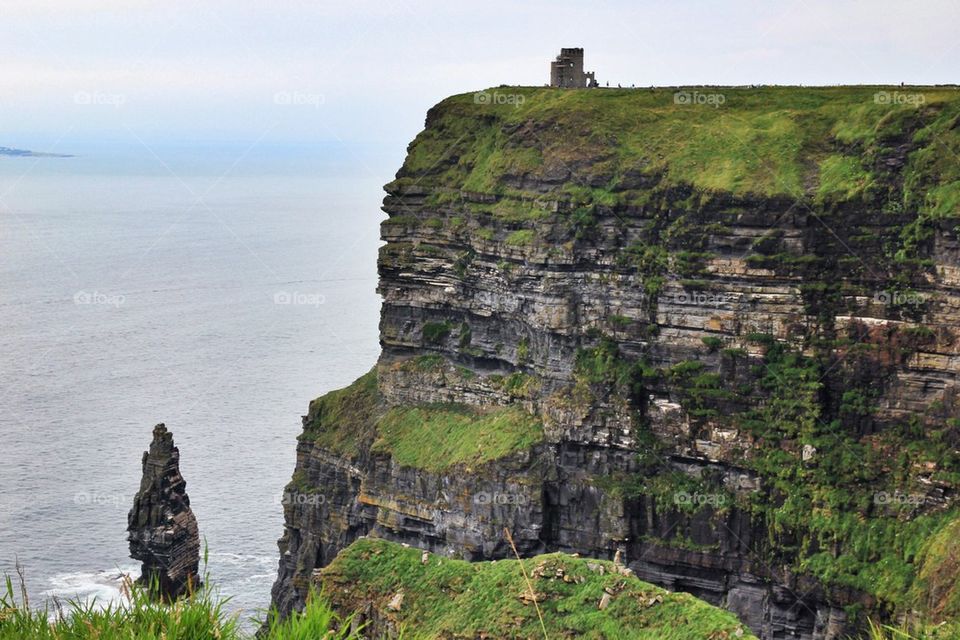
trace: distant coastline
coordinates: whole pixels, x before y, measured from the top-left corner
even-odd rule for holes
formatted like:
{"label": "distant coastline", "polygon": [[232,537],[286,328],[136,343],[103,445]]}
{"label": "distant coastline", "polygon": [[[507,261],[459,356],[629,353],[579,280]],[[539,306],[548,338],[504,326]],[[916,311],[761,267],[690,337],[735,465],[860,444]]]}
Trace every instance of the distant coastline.
{"label": "distant coastline", "polygon": [[5,147],[0,147],[0,156],[21,157],[48,157],[65,158],[74,157],[73,155],[67,154],[62,154],[43,152]]}

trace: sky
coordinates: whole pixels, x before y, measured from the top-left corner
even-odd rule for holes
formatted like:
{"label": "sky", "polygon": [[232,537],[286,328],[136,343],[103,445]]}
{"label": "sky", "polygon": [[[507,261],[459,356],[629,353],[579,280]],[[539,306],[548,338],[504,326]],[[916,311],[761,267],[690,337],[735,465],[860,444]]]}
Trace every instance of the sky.
{"label": "sky", "polygon": [[542,85],[548,80],[549,63],[562,47],[585,47],[586,69],[595,71],[600,83],[646,86],[689,84],[803,84],[954,83],[960,81],[960,3],[955,0],[672,0],[638,0],[621,2],[406,0],[330,2],[322,0],[15,0],[0,0],[0,145],[64,151],[88,141],[265,144],[346,147],[355,150],[394,148],[399,155],[422,126],[427,109],[446,96],[503,84]]}

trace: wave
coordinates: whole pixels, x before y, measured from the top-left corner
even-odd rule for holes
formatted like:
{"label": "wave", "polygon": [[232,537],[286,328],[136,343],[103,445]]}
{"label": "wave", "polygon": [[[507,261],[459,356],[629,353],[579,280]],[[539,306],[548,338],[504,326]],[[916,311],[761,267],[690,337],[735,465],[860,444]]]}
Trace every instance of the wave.
{"label": "wave", "polygon": [[54,575],[48,579],[49,588],[39,594],[45,599],[74,600],[102,608],[112,603],[120,602],[122,598],[121,588],[125,574],[135,578],[139,573],[139,565],[127,565],[108,571],[86,571],[62,573]]}

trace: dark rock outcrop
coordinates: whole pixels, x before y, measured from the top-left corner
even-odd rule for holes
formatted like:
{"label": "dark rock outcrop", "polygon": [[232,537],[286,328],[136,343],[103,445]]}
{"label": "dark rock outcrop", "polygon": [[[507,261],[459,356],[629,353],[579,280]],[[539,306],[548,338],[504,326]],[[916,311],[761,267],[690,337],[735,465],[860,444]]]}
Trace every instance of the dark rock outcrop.
{"label": "dark rock outcrop", "polygon": [[191,509],[185,481],[179,470],[179,450],[175,445],[171,434],[162,423],[155,426],[149,451],[144,452],[142,460],[143,476],[131,510],[128,516],[128,537],[131,557],[142,562],[142,572],[139,582],[151,588],[156,587],[157,595],[165,599],[175,599],[199,585],[200,542],[197,521]]}

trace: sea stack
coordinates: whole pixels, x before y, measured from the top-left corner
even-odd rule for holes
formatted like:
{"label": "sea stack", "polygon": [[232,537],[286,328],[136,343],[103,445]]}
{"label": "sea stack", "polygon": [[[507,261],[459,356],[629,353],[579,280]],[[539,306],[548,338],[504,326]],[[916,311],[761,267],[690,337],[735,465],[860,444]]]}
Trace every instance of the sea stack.
{"label": "sea stack", "polygon": [[149,451],[144,452],[142,460],[142,480],[128,517],[128,536],[131,558],[143,562],[140,583],[149,586],[156,585],[157,597],[172,601],[200,584],[198,574],[200,554],[200,544],[197,521],[191,509],[185,481],[179,470],[179,450],[174,444],[172,433],[162,423],[155,426]]}

